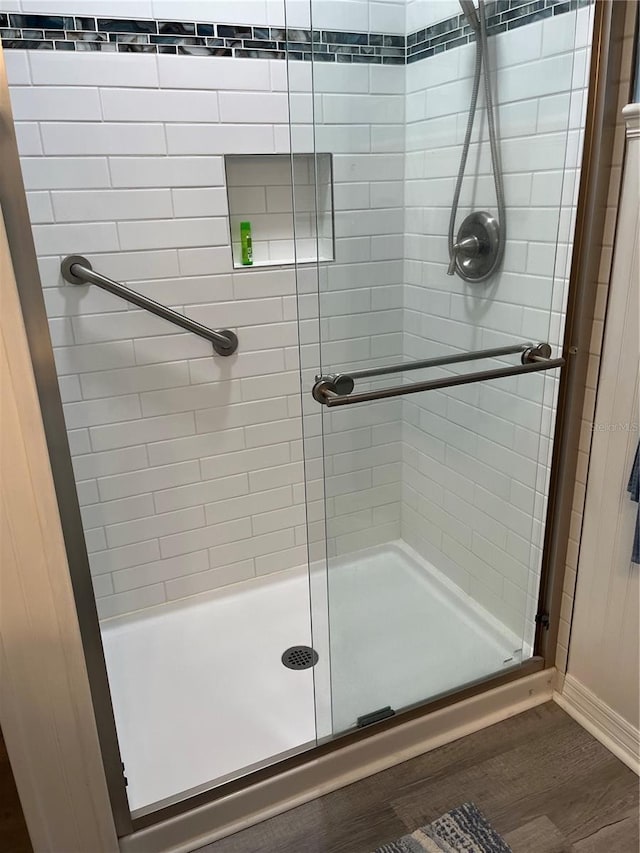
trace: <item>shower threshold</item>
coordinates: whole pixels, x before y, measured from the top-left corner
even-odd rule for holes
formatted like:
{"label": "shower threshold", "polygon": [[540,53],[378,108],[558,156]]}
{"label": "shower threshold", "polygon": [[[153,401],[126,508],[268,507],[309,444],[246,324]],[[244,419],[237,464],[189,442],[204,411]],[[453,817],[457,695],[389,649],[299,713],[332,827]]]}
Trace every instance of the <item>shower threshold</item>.
{"label": "shower threshold", "polygon": [[[522,641],[403,542],[393,542],[331,561],[328,574],[312,566],[311,587],[306,565],[103,622],[101,628],[131,811],[150,812],[149,806],[183,798],[185,792],[193,793],[299,752],[332,735],[355,727],[358,718],[388,705],[397,710],[454,689],[517,663]],[[313,646],[320,658],[313,668],[293,670],[282,665],[282,652],[295,645]]]}

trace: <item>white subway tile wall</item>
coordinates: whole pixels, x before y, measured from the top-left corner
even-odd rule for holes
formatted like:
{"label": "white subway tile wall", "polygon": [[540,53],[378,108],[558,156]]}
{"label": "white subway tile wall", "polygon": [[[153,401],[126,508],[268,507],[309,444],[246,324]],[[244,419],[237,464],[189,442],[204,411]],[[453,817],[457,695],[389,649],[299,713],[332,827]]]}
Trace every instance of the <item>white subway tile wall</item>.
{"label": "white subway tile wall", "polygon": [[[11,51],[7,62],[45,295],[100,615],[105,618],[307,562],[295,270],[290,267],[233,271],[223,155],[242,152],[287,154],[292,149],[283,62],[184,57],[112,56],[89,54],[40,56],[36,51]],[[384,332],[384,356],[401,357],[402,240],[372,249],[390,230],[402,236],[403,142],[372,142],[375,110],[358,117],[358,137],[352,140],[350,127],[338,126],[325,138],[335,161],[337,192],[356,178],[379,193],[364,206],[342,204],[336,263],[330,268],[332,327],[327,351],[343,363],[372,357],[371,335]],[[64,284],[58,263],[68,253],[86,254],[98,270],[212,327],[231,327],[239,331],[240,351],[229,359],[213,357],[208,343],[95,288]],[[391,458],[399,459],[399,435],[369,437],[370,459],[356,458],[350,486],[347,453],[340,461],[344,475],[330,479],[331,494],[348,498],[349,489],[362,489],[370,527],[382,528],[372,508],[397,503],[387,514],[390,539],[399,535],[399,487],[380,486]],[[404,85],[399,68],[353,67],[353,76],[365,90],[353,98],[394,101],[394,121],[403,119]],[[271,217],[291,211],[291,168],[286,156],[287,182],[265,181],[265,206]],[[309,130],[311,118],[308,67],[291,72],[303,90],[291,104],[295,128]],[[333,92],[350,91],[351,70],[338,66],[319,70],[317,85]],[[310,224],[309,159],[303,175],[295,173],[297,238],[304,212]],[[352,310],[362,312],[355,338],[348,326]],[[313,327],[314,307],[301,302],[301,310]],[[360,251],[351,259],[352,235],[357,235]],[[305,137],[301,154],[314,150]]]}
{"label": "white subway tile wall", "polygon": [[[496,87],[508,223],[508,239],[502,271],[488,284],[470,285],[446,275],[449,214],[467,121],[475,48],[471,44],[407,66],[407,125],[404,302],[405,357],[417,358],[526,342],[549,341],[555,351],[561,346],[586,89],[585,64],[593,10],[588,7],[492,37],[492,55],[499,69]],[[533,637],[546,500],[550,448],[558,380],[550,374],[537,374],[407,397],[403,403],[402,537],[517,634]],[[495,200],[482,89],[456,227],[472,209],[495,210]],[[427,15],[429,4],[409,3],[414,30],[420,6]],[[498,366],[497,359],[463,367],[462,371]],[[445,369],[429,375],[447,375]]]}
{"label": "white subway tile wall", "polygon": [[[309,66],[272,60],[6,51],[22,159],[100,615],[105,618],[307,562],[307,517],[313,557],[325,552],[325,502],[330,556],[403,537],[504,622],[519,632],[530,613],[537,580],[529,568],[541,529],[547,445],[552,425],[555,383],[538,377],[323,412],[309,395],[321,332],[323,370],[353,368],[531,339],[560,340],[584,79],[572,80],[572,46],[577,22],[586,49],[588,10],[579,10],[493,38],[499,66],[498,96],[511,230],[504,270],[491,288],[474,290],[445,275],[447,222],[469,97],[473,48],[456,49],[406,67],[317,63],[312,98]],[[309,153],[313,148],[334,155],[335,261],[321,268],[233,270],[223,155]],[[228,360],[212,356],[209,344],[96,289],[63,284],[58,263],[68,253],[88,254],[95,268],[208,325],[238,329],[240,350]],[[330,26],[339,10],[340,29],[406,31],[396,2],[363,2],[335,3],[322,0],[314,26]],[[477,178],[466,181],[460,216],[473,206],[494,206],[487,145],[477,143],[479,116],[471,161]],[[215,5],[215,20],[278,25],[282,2]],[[249,217],[288,215],[292,201],[268,180]],[[199,18],[199,3],[136,3],[135,16]],[[309,4],[287,1],[287,11],[304,19]],[[121,3],[101,4],[104,14],[124,14]],[[567,145],[569,120],[576,145]],[[301,460],[304,410],[305,463]]]}
{"label": "white subway tile wall", "polygon": [[[312,274],[298,284],[301,291],[300,310],[304,325],[301,329],[301,350],[304,386],[309,387],[319,358],[314,344],[320,331],[322,368],[324,372],[361,368],[403,360],[402,324],[404,235],[404,158],[405,75],[403,67],[371,67],[319,64],[314,71],[316,150],[333,151],[336,263],[327,266],[318,282]],[[401,509],[401,405],[397,400],[318,413],[318,407],[308,394],[303,399],[310,551],[311,560],[341,555],[400,538]],[[299,115],[292,113],[292,122],[297,123]],[[313,294],[319,288],[319,302]],[[364,152],[354,157],[350,151]],[[314,437],[322,432],[323,441]]]}

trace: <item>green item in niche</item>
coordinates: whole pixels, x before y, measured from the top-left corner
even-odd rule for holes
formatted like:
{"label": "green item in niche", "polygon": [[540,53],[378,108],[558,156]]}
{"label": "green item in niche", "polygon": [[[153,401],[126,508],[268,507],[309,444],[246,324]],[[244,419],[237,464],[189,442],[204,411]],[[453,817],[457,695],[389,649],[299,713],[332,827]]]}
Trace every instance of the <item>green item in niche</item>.
{"label": "green item in niche", "polygon": [[242,265],[253,265],[252,243],[251,222],[245,221],[240,223],[241,256]]}

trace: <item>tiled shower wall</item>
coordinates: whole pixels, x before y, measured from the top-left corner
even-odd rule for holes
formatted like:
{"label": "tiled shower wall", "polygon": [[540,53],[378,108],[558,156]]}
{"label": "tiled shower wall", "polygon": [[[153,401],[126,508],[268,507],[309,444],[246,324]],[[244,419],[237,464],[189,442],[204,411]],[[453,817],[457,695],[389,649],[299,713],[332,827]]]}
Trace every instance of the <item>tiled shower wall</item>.
{"label": "tiled shower wall", "polygon": [[[592,6],[490,37],[490,54],[498,73],[495,87],[507,210],[508,237],[502,270],[488,283],[474,285],[446,275],[448,222],[468,113],[475,53],[474,45],[461,47],[407,67],[407,139],[405,303],[405,356],[413,358],[548,340],[556,354],[561,343],[584,111]],[[544,518],[549,440],[553,428],[556,382],[552,374],[536,374],[406,397],[403,403],[405,465],[403,473],[402,537],[519,635],[526,620],[528,636],[532,636]],[[481,93],[469,160],[455,229],[471,210],[496,210],[483,97]],[[500,361],[482,361],[463,367],[459,372],[498,366]],[[518,356],[508,356],[502,363],[513,363]]]}
{"label": "tiled shower wall", "polygon": [[[24,172],[100,615],[105,618],[300,564],[307,561],[301,432],[296,283],[293,267],[233,271],[224,182],[224,153],[285,153],[290,150],[287,68],[285,61],[11,50],[5,52]],[[380,357],[401,357],[402,196],[404,91],[404,68],[336,65],[319,68],[315,79],[324,121],[317,140],[321,150],[332,152],[335,184],[336,261],[328,272],[332,315],[325,355],[340,364],[369,359],[371,333],[380,335]],[[60,259],[71,252],[87,256],[96,269],[213,327],[238,329],[239,354],[227,359],[212,356],[209,344],[96,288],[65,285],[59,276]],[[379,461],[399,457],[398,428],[393,443],[383,425],[369,431],[369,460],[347,457],[352,445],[344,431],[329,448],[327,489],[333,501],[347,501],[350,492],[364,493],[372,519],[376,505],[398,503],[399,488],[374,491]],[[290,67],[295,150],[312,151],[309,63]],[[396,524],[391,539],[399,534],[399,511],[386,510]],[[357,115],[357,125],[343,126],[347,114]],[[377,321],[368,331],[371,310]],[[364,312],[352,323],[351,311]]]}
{"label": "tiled shower wall", "polygon": [[[303,372],[306,470],[310,503],[312,562],[324,555],[325,536],[328,556],[343,556],[357,550],[394,540],[400,537],[401,411],[399,400],[331,410],[319,407],[308,392],[320,362],[324,373],[401,361],[403,349],[404,163],[405,67],[350,66],[347,71],[329,70],[324,63],[314,69],[315,114],[316,118],[315,149],[327,150],[339,143],[360,154],[342,160],[343,170],[335,174],[334,200],[337,263],[310,270],[308,278],[299,276]],[[313,344],[316,339],[320,314],[321,352]],[[296,111],[292,108],[293,140],[298,129]],[[322,440],[309,437],[322,432]]]}
{"label": "tiled shower wall", "polygon": [[[289,63],[291,99],[287,105],[286,63],[281,60],[6,51],[20,143],[68,422],[101,616],[126,612],[306,562],[298,355],[300,340],[304,367],[316,366],[317,306],[315,270],[287,268],[232,270],[222,154],[313,151],[309,62]],[[315,150],[334,153],[336,260],[320,272],[324,369],[355,367],[501,342],[528,318],[540,325],[553,267],[551,228],[517,237],[499,286],[506,294],[490,308],[444,274],[446,220],[469,91],[470,48],[459,48],[408,66],[316,63]],[[489,609],[517,630],[525,607],[528,508],[534,499],[536,439],[543,382],[526,376],[508,392],[467,391],[324,412],[329,552],[341,554],[403,536]],[[541,76],[542,90],[525,98],[515,82],[505,98],[502,85],[528,76],[529,63],[570,55],[576,17],[573,12],[492,39],[499,62],[510,74],[499,79],[502,132],[515,157],[530,149],[543,101],[557,136],[555,154],[566,154],[560,122],[572,82]],[[229,360],[211,357],[208,345],[99,291],[60,285],[59,260],[68,253],[87,254],[97,269],[213,326],[239,329],[240,352]],[[190,19],[208,18],[282,26],[282,4],[146,3],[100,4],[101,14]],[[404,32],[398,3],[314,2],[314,26]],[[533,164],[509,174],[508,196],[522,230],[525,204],[558,210],[558,162],[553,170]],[[307,494],[312,539],[323,541],[321,444],[317,406],[306,392],[302,401],[317,418],[307,420]],[[306,27],[309,4],[287,1],[288,24]],[[79,12],[73,3],[33,4],[23,0],[23,11]],[[409,31],[430,24],[408,3]],[[444,3],[429,3],[429,12],[456,13]],[[561,305],[563,288],[558,274],[555,308]]]}

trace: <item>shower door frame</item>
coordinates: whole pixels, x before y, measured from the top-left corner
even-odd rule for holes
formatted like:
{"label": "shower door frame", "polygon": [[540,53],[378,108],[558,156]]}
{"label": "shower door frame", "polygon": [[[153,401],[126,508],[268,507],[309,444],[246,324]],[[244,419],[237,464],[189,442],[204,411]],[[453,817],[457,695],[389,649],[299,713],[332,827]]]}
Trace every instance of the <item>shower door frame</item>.
{"label": "shower door frame", "polygon": [[73,592],[102,758],[116,830],[119,836],[131,832],[133,827],[126,791],[126,779],[124,775],[92,581],[57,374],[21,168],[3,52],[0,57],[0,200],[4,215],[9,247],[33,370]]}
{"label": "shower door frame", "polygon": [[0,159],[6,167],[0,171],[0,200],[3,207],[29,349],[31,355],[70,572],[99,741],[113,815],[119,836],[128,835],[227,796],[251,789],[324,756],[496,688],[554,666],[578,449],[578,438],[584,400],[589,345],[612,154],[624,30],[628,2],[596,0],[585,133],[563,352],[567,362],[561,373],[539,596],[538,621],[533,657],[522,664],[449,693],[401,711],[393,718],[340,736],[324,744],[142,816],[133,818],[130,812],[100,632],[50,336],[20,168],[4,66],[0,63]]}

